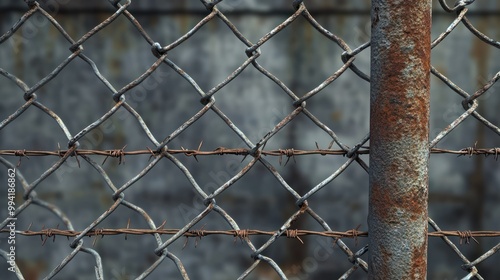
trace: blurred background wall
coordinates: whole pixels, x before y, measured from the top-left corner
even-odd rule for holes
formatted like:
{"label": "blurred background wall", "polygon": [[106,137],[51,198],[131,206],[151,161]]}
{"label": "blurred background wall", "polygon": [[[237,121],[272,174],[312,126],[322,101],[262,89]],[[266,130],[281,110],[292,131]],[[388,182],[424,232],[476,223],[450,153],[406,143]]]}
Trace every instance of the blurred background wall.
{"label": "blurred background wall", "polygon": [[[500,164],[492,157],[457,157],[453,155],[432,155],[430,162],[430,216],[445,230],[500,230]],[[300,96],[317,86],[340,67],[342,50],[300,17],[263,46],[258,61]],[[294,109],[288,96],[273,83],[251,66],[215,96],[217,105],[255,143]],[[38,99],[62,118],[73,135],[108,111],[114,104],[109,90],[96,78],[88,64],[76,58],[53,80],[36,92]],[[126,94],[127,102],[139,112],[157,139],[163,139],[203,107],[195,90],[166,64],[162,66],[141,85]],[[294,198],[283,189],[263,165],[257,164],[239,181],[216,200],[243,228],[277,230],[296,209]],[[169,52],[169,58],[195,79],[202,89],[207,91],[224,79],[246,59],[245,47],[222,21],[214,19],[183,44]],[[0,67],[33,86],[71,54],[70,45],[43,16],[35,14],[13,37],[0,45]],[[60,207],[73,223],[76,230],[83,229],[113,204],[109,190],[97,172],[87,164],[79,164],[72,158],[36,188],[39,197]],[[158,225],[166,219],[166,228],[181,228],[204,208],[185,176],[170,162],[163,160],[142,179],[125,192],[128,200],[146,210]],[[84,53],[97,63],[99,69],[115,88],[119,89],[143,73],[156,60],[149,45],[125,17],[120,16],[110,25],[84,43]],[[308,102],[307,108],[334,131],[346,145],[355,146],[369,131],[369,84],[349,71]],[[462,24],[432,51],[432,65],[471,94],[499,72],[500,51],[479,41]],[[368,175],[359,165],[354,164],[308,202],[334,230],[367,229]],[[209,236],[201,239],[196,246],[193,237],[185,247],[183,238],[168,248],[183,260],[191,279],[236,279],[252,262],[249,248],[231,237]],[[277,261],[291,279],[316,279],[337,278],[351,266],[345,255],[326,238],[303,237],[304,245],[294,239],[281,239],[264,253]],[[129,9],[154,40],[166,46],[186,33],[208,13],[199,1],[151,1],[133,1]],[[102,257],[106,279],[133,279],[156,260],[154,238],[150,236],[111,236],[97,241],[94,247]],[[320,24],[343,39],[353,49],[370,40],[370,1],[305,1],[311,13]],[[52,119],[35,108],[31,108],[0,132],[0,149],[56,150],[67,146],[68,140]],[[258,1],[236,0],[222,2],[217,6],[251,42],[255,42],[293,13],[290,1]],[[121,110],[79,142],[84,149],[142,149],[153,146],[135,120],[125,109]],[[73,38],[78,38],[115,12],[107,1],[54,1],[40,2]],[[65,238],[57,238],[42,245],[38,238],[18,236],[18,262],[27,280],[44,278],[71,251]],[[303,194],[330,175],[346,161],[342,156],[299,156],[280,166],[279,158],[267,158],[298,193]],[[204,151],[219,147],[245,147],[244,143],[210,110],[206,115],[169,144],[169,148],[197,148],[202,140]],[[178,155],[204,190],[212,190],[226,181],[250,161],[239,156],[189,157]],[[326,148],[332,139],[301,114],[267,143],[266,149],[307,149]],[[431,92],[431,139],[463,112],[462,98],[433,76]],[[473,118],[468,118],[437,146],[457,150],[467,147],[500,147],[500,137]],[[460,260],[439,238],[429,238],[429,279],[458,279],[464,276]],[[497,41],[500,36],[500,1],[484,0],[470,6],[469,18],[478,29]],[[109,158],[103,166],[118,188],[146,167],[149,156],[128,156],[120,166],[117,159]],[[4,119],[24,103],[23,91],[5,77],[0,76],[0,119]],[[51,213],[32,205],[19,216],[18,229],[54,228],[60,223]],[[56,279],[89,279],[94,277],[93,258],[79,253],[58,275]],[[500,124],[500,86],[497,82],[479,101],[479,112],[494,124]],[[132,228],[147,228],[138,214],[122,206],[97,227],[102,228],[125,228],[129,219]],[[22,1],[0,1],[0,33],[6,33],[27,9]],[[19,169],[31,183],[58,159],[51,157],[23,158]],[[445,31],[456,15],[443,12],[436,0],[434,6],[432,39]],[[499,242],[498,238],[481,238],[479,244],[457,245],[470,260],[474,259]],[[179,275],[172,263],[166,259],[153,273],[151,279],[178,279]],[[500,275],[498,254],[477,267],[486,280]],[[206,229],[230,229],[219,216],[211,214],[196,226]],[[276,279],[267,265],[261,264],[249,279]],[[356,56],[356,66],[369,74],[369,53],[368,49]],[[322,230],[311,218],[298,220],[297,228]],[[355,251],[368,243],[364,237],[356,241],[345,239],[346,244]],[[4,269],[7,264],[0,262],[0,279],[14,279]],[[319,248],[325,252],[323,259],[313,259],[313,253]],[[263,244],[267,237],[250,237],[256,246]],[[366,273],[358,270],[353,279],[365,279]],[[305,259],[315,262],[313,268],[308,267]],[[94,161],[101,163],[104,157],[94,156]],[[18,157],[6,157],[14,164]],[[0,246],[5,246],[5,239],[0,238]]]}

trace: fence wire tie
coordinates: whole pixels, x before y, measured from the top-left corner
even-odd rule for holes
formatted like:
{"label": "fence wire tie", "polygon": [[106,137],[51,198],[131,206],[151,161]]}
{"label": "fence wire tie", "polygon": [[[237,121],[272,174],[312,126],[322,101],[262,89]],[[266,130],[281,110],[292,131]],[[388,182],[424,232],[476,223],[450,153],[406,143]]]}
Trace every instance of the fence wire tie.
{"label": "fence wire tie", "polygon": [[304,244],[303,240],[299,237],[298,233],[298,229],[288,229],[284,232],[286,233],[286,237],[289,238],[293,238],[298,240],[303,244]]}
{"label": "fence wire tie", "polygon": [[300,206],[300,212],[301,216],[303,214],[309,209],[307,200],[305,200]]}
{"label": "fence wire tie", "polygon": [[470,244],[470,241],[471,239],[474,240],[478,245],[479,243],[475,237],[472,234],[470,230],[464,231],[458,231],[457,229],[457,234],[459,235],[460,241],[459,243],[460,245],[465,244]]}
{"label": "fence wire tie", "polygon": [[29,159],[29,156],[26,155],[26,149],[22,150],[16,150],[14,153],[14,155],[19,157],[19,160],[17,164],[16,163],[16,167],[20,167],[21,165],[21,161],[22,157],[27,157],[25,158]]}
{"label": "fence wire tie", "polygon": [[471,279],[475,276],[478,275],[478,271],[476,267],[474,266],[470,266],[470,262],[462,265],[461,264],[461,268],[469,272],[469,275],[468,275],[464,278],[461,279]]}
{"label": "fence wire tie", "polygon": [[356,261],[356,263],[359,263],[357,259],[358,258],[360,257],[368,251],[369,247],[370,246],[366,245],[365,246],[356,252],[353,256],[355,257]]}
{"label": "fence wire tie", "polygon": [[[110,150],[109,149],[108,154],[103,161],[101,165],[105,165],[104,164],[108,158],[108,157],[112,157],[119,158],[119,165],[123,162],[125,165],[125,160],[124,158],[125,154],[124,149],[125,149],[127,145],[124,146],[124,147],[120,149]],[[151,151],[152,153],[151,149],[147,148]]]}
{"label": "fence wire tie", "polygon": [[24,1],[28,6],[29,8],[33,8],[37,4],[35,0],[24,0]]}
{"label": "fence wire tie", "polygon": [[154,56],[158,58],[159,58],[167,52],[163,51],[161,46],[160,43],[156,42],[151,45],[151,50]]}
{"label": "fence wire tie", "polygon": [[211,2],[204,0],[202,0],[202,2],[205,6],[207,10],[212,11],[215,6],[216,5],[221,2],[223,1],[221,0],[212,0]]}
{"label": "fence wire tie", "polygon": [[297,10],[301,7],[300,6],[303,2],[303,0],[294,0],[292,3],[293,8],[296,10]]}
{"label": "fence wire tie", "polygon": [[456,11],[459,13],[467,6],[473,3],[476,0],[460,0],[456,1],[453,7],[454,8],[451,8],[447,5],[446,0],[439,0],[440,3],[442,7],[445,11],[450,13]]}
{"label": "fence wire tie", "polygon": [[476,1],[474,0],[457,0],[455,4],[453,9],[455,10],[456,9],[460,9],[460,10],[464,8],[464,7],[469,5],[473,3],[474,2]]}
{"label": "fence wire tie", "polygon": [[367,245],[366,245],[359,250],[353,254],[351,254],[348,258],[349,262],[350,262],[355,265],[359,265],[360,263],[358,259],[369,250],[369,246]]}

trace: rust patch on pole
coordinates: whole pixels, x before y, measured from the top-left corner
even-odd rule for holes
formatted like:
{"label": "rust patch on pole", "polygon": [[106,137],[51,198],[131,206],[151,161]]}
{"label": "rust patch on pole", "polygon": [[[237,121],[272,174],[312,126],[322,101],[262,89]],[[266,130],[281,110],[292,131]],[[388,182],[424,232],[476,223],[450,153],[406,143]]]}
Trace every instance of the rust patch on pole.
{"label": "rust patch on pole", "polygon": [[426,279],[427,255],[427,229],[428,169],[429,147],[428,142],[429,124],[430,76],[430,53],[431,1],[372,0],[371,76],[370,162],[369,251],[369,279]]}

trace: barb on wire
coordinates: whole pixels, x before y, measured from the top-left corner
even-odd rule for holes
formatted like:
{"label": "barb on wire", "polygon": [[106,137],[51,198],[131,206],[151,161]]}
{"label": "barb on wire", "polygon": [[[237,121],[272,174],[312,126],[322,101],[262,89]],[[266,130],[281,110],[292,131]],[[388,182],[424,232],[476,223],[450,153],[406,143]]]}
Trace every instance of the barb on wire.
{"label": "barb on wire", "polygon": [[299,237],[298,230],[299,229],[287,229],[286,232],[286,237],[289,238],[297,239],[301,244],[304,244],[303,240]]}
{"label": "barb on wire", "polygon": [[119,166],[122,162],[125,163],[124,156],[125,156],[125,152],[124,149],[125,149],[127,145],[126,144],[123,148],[115,150],[109,150],[108,153],[103,161],[101,165],[105,165],[104,164],[108,158],[109,157],[114,157],[119,159],[119,164],[118,162]]}

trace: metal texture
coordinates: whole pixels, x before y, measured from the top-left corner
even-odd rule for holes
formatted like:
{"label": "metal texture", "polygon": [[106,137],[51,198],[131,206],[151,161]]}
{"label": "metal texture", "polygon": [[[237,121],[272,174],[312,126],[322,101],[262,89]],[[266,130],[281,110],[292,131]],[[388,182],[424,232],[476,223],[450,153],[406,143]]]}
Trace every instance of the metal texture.
{"label": "metal texture", "polygon": [[[500,244],[494,246],[473,260],[469,260],[448,237],[457,237],[461,244],[476,241],[475,237],[499,237],[499,231],[441,230],[435,221],[427,218],[427,159],[430,153],[447,153],[465,156],[489,155],[497,160],[500,148],[485,148],[469,147],[458,151],[436,147],[449,133],[467,119],[475,119],[500,136],[500,128],[480,114],[478,101],[500,78],[500,72],[492,75],[477,91],[468,93],[429,64],[430,49],[438,45],[461,23],[484,44],[497,50],[500,43],[479,31],[467,18],[468,8],[475,1],[458,1],[452,8],[441,0],[442,13],[456,13],[454,20],[431,44],[429,35],[430,17],[429,1],[374,1],[372,17],[373,35],[371,41],[351,47],[341,38],[321,25],[303,0],[290,1],[293,6],[286,14],[287,18],[254,42],[250,41],[226,16],[219,8],[225,1],[201,1],[200,8],[207,9],[201,20],[181,36],[164,45],[158,42],[161,38],[153,38],[134,16],[130,1],[109,0],[109,8],[114,13],[78,38],[72,38],[59,22],[36,1],[26,0],[24,14],[0,38],[0,45],[11,43],[31,17],[38,15],[49,21],[70,45],[68,57],[47,75],[30,86],[23,79],[0,67],[0,74],[22,90],[17,97],[23,104],[17,108],[7,108],[9,115],[0,122],[0,133],[28,109],[48,115],[67,138],[67,147],[53,151],[39,151],[26,147],[1,147],[0,164],[15,170],[17,182],[24,192],[13,216],[0,220],[1,236],[9,234],[8,223],[28,208],[44,208],[62,223],[60,228],[51,229],[37,223],[24,230],[16,230],[16,234],[42,238],[41,244],[57,236],[68,236],[68,249],[58,265],[50,267],[44,279],[57,278],[68,263],[77,262],[75,256],[85,254],[95,263],[79,263],[93,273],[96,279],[104,279],[104,265],[110,257],[93,249],[95,242],[114,242],[111,236],[102,241],[96,239],[105,235],[140,235],[153,241],[155,245],[147,248],[157,255],[145,269],[132,277],[144,279],[163,266],[172,266],[181,279],[190,279],[184,258],[173,253],[172,244],[181,238],[195,238],[195,243],[211,235],[229,235],[242,241],[253,262],[233,278],[247,279],[257,268],[267,264],[281,280],[291,277],[267,252],[280,237],[297,239],[299,245],[304,235],[317,235],[325,239],[330,247],[334,245],[342,251],[349,269],[330,278],[349,279],[355,273],[368,273],[372,279],[425,279],[427,236],[438,237],[460,258],[465,279],[483,279],[477,265],[499,253]],[[309,92],[296,92],[259,63],[261,47],[300,17],[320,34],[342,50],[343,65]],[[252,67],[280,88],[277,93],[289,97],[286,106],[294,108],[255,143],[219,108],[216,99],[224,88],[248,67]],[[235,182],[246,175],[257,164],[264,166],[286,192],[295,199],[296,210],[273,230],[241,229],[238,220],[224,209],[225,205],[216,201],[220,194],[232,188]],[[154,135],[146,122],[127,99],[133,89],[158,70],[160,64],[169,67],[189,83],[200,98],[202,108],[168,135]],[[213,20],[224,22],[231,34],[244,45],[240,51],[247,56],[233,72],[213,88],[205,91],[191,75],[177,64],[177,57],[169,53]],[[326,87],[349,71],[357,81],[372,83],[372,107],[371,132],[350,146],[307,108],[306,101],[314,100]],[[50,81],[64,72],[67,65],[75,59],[84,62],[107,90],[109,102],[114,102],[107,111],[91,122],[75,119],[84,128],[72,134],[65,122],[45,100],[41,101],[37,95]],[[132,198],[132,190],[138,191],[137,182],[161,161],[167,161],[176,166],[187,179],[190,189],[204,205],[181,229],[166,229],[164,219],[155,220]],[[60,206],[36,194],[38,190],[51,187],[40,183],[71,159],[96,171],[107,188],[107,195],[114,201],[91,222],[77,228]],[[120,89],[116,89],[86,52],[84,46],[89,39],[100,40],[96,35],[105,28],[112,28],[112,22],[120,17],[128,20],[148,46],[142,50],[156,60],[147,70]],[[359,231],[356,227],[347,231],[335,231],[325,218],[321,217],[307,199],[321,195],[326,186],[354,164],[370,173],[370,232]],[[123,145],[110,150],[88,150],[80,147],[79,142],[84,136],[97,129],[121,108],[137,122],[149,141],[143,150],[127,150]],[[201,142],[197,149],[173,149],[167,145],[210,110],[247,146],[203,151]],[[302,192],[294,188],[265,156],[279,157],[279,164],[287,164],[289,160],[314,154],[342,158],[342,165],[325,179]],[[178,155],[191,157],[231,155],[252,159],[233,176],[209,192],[201,188],[189,167],[178,159]],[[429,142],[428,136],[429,78],[430,72],[461,97],[464,112]],[[305,150],[290,148],[264,150],[266,143],[299,115],[304,115],[331,138],[331,145],[325,149]],[[127,181],[118,186],[102,166],[110,157],[122,164],[140,155],[150,155],[149,162]],[[137,229],[133,228],[103,229],[101,223],[119,208],[127,208],[144,218],[147,228]],[[35,156],[49,156],[57,159],[39,175],[23,167],[23,161]],[[213,230],[195,229],[209,214],[217,215],[227,222],[230,229]],[[356,66],[355,58],[370,48],[374,62],[369,76]],[[309,216],[322,231],[293,228],[292,224],[302,216]],[[355,250],[345,243],[345,238],[364,241],[369,237],[369,244]],[[259,247],[250,239],[250,235],[261,235],[266,240]],[[18,279],[25,279],[24,273],[16,263],[13,268]],[[8,252],[1,248],[0,256],[8,260]],[[370,166],[362,157],[367,154],[371,155]],[[90,244],[84,239],[86,235],[95,237]],[[427,234],[427,222],[435,230]]]}
{"label": "metal texture", "polygon": [[[379,0],[373,0],[372,5],[370,123],[370,166],[369,179],[370,183],[369,198],[369,279],[426,279],[427,261],[427,217],[428,183],[430,88],[430,56],[431,0],[410,2]],[[412,153],[401,153],[406,150],[412,150]]]}

